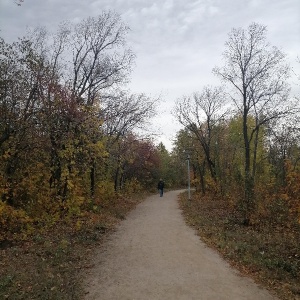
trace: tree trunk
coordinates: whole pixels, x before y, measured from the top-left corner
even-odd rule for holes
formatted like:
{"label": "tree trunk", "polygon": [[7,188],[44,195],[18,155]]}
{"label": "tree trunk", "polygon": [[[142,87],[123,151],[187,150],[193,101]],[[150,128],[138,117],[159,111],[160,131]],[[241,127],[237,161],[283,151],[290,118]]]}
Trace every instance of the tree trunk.
{"label": "tree trunk", "polygon": [[91,196],[94,197],[95,193],[95,161],[93,158],[91,165],[92,165],[90,171],[90,188]]}
{"label": "tree trunk", "polygon": [[244,190],[244,202],[242,206],[242,208],[244,215],[244,224],[249,226],[250,222],[250,218],[254,208],[254,183],[250,168],[251,164],[251,156],[250,143],[248,135],[247,116],[247,114],[245,114],[243,120],[243,134],[244,138],[245,156],[245,169]]}
{"label": "tree trunk", "polygon": [[118,189],[118,182],[120,170],[120,167],[118,166],[115,173],[114,184],[114,189],[116,193]]}
{"label": "tree trunk", "polygon": [[256,165],[257,155],[258,141],[259,129],[257,129],[255,133],[254,142],[254,150],[253,154],[252,171],[252,176],[254,180],[256,173]]}

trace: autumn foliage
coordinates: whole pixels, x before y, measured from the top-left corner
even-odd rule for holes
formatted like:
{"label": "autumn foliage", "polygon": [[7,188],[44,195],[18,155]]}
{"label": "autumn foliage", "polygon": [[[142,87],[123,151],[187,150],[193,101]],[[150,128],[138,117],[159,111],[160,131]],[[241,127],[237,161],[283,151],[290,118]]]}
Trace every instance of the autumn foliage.
{"label": "autumn foliage", "polygon": [[155,112],[156,99],[151,99],[142,94],[132,95],[124,89],[127,78],[130,73],[134,55],[126,45],[125,37],[128,30],[116,13],[103,12],[99,17],[86,19],[76,25],[62,24],[54,35],[48,35],[45,29],[40,28],[11,44],[0,38],[0,213],[0,243],[6,240],[23,239],[35,232],[39,228],[45,228],[63,220],[70,220],[78,218],[88,212],[96,212],[123,197],[153,187],[158,177],[159,152],[150,138],[140,136],[134,133],[135,128],[142,128]]}

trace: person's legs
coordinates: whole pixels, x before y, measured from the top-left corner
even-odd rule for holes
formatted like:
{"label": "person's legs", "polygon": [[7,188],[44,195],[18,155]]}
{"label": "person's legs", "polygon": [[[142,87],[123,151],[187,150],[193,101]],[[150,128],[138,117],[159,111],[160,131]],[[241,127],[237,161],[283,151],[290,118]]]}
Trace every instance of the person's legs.
{"label": "person's legs", "polygon": [[163,195],[163,189],[160,189],[160,197],[164,196]]}

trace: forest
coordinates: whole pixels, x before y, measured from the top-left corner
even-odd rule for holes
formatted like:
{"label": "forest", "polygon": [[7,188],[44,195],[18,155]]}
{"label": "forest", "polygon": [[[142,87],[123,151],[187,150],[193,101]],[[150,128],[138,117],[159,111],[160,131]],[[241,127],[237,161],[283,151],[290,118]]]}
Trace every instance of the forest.
{"label": "forest", "polygon": [[[38,28],[25,37],[9,45],[1,38],[0,77],[1,98],[0,149],[0,189],[1,193],[0,210],[0,240],[10,239],[19,233],[33,230],[34,224],[52,222],[61,218],[75,216],[83,210],[96,209],[112,197],[155,186],[165,167],[170,165],[166,149],[163,145],[155,146],[150,136],[138,136],[133,130],[145,128],[156,109],[156,104],[159,99],[151,99],[143,94],[132,94],[125,89],[135,56],[126,44],[126,34],[128,30],[116,13],[105,12],[97,18],[89,18],[76,25],[63,23],[55,34],[48,34],[45,28]],[[175,175],[170,170],[169,185],[177,184]],[[165,166],[161,166],[161,160],[165,160]]]}
{"label": "forest", "polygon": [[164,178],[167,189],[187,187],[187,158],[190,164],[191,185],[195,189],[192,199],[222,199],[239,226],[258,227],[267,223],[272,225],[273,230],[283,230],[290,233],[294,243],[290,253],[294,257],[292,273],[299,277],[299,252],[300,212],[300,165],[299,86],[291,86],[289,79],[292,71],[283,52],[268,43],[266,26],[254,23],[246,29],[234,29],[229,33],[223,54],[224,65],[213,69],[214,74],[220,78],[220,86],[205,86],[198,91],[193,91],[190,96],[178,97],[172,113],[184,128],[177,133],[173,149],[170,153],[163,144],[156,145],[152,136],[145,130],[154,116],[160,99],[154,99],[144,94],[132,94],[126,87],[133,69],[135,55],[127,44],[126,37],[129,29],[122,21],[119,15],[111,12],[103,12],[99,17],[86,19],[77,24],[61,23],[57,32],[51,34],[44,28],[38,28],[13,43],[0,39],[0,247],[15,241],[27,241],[42,229],[49,228],[55,224],[88,218],[115,203],[143,191],[154,192],[159,178]]}

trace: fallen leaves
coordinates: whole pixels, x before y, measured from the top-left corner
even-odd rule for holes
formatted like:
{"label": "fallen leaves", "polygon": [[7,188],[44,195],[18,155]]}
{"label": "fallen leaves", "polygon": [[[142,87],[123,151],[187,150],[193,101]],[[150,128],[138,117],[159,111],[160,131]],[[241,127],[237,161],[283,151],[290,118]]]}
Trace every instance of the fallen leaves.
{"label": "fallen leaves", "polygon": [[300,299],[300,291],[299,287],[300,271],[299,249],[300,241],[300,227],[287,230],[285,224],[276,223],[276,219],[271,223],[261,221],[252,226],[244,226],[238,217],[238,213],[230,208],[226,201],[215,197],[210,198],[207,194],[205,198],[199,195],[193,194],[193,201],[188,201],[186,195],[182,195],[180,201],[180,205],[187,223],[195,228],[203,241],[220,252],[226,260],[227,260],[244,274],[251,277],[256,281],[275,291],[280,298],[286,300],[291,300]]}

